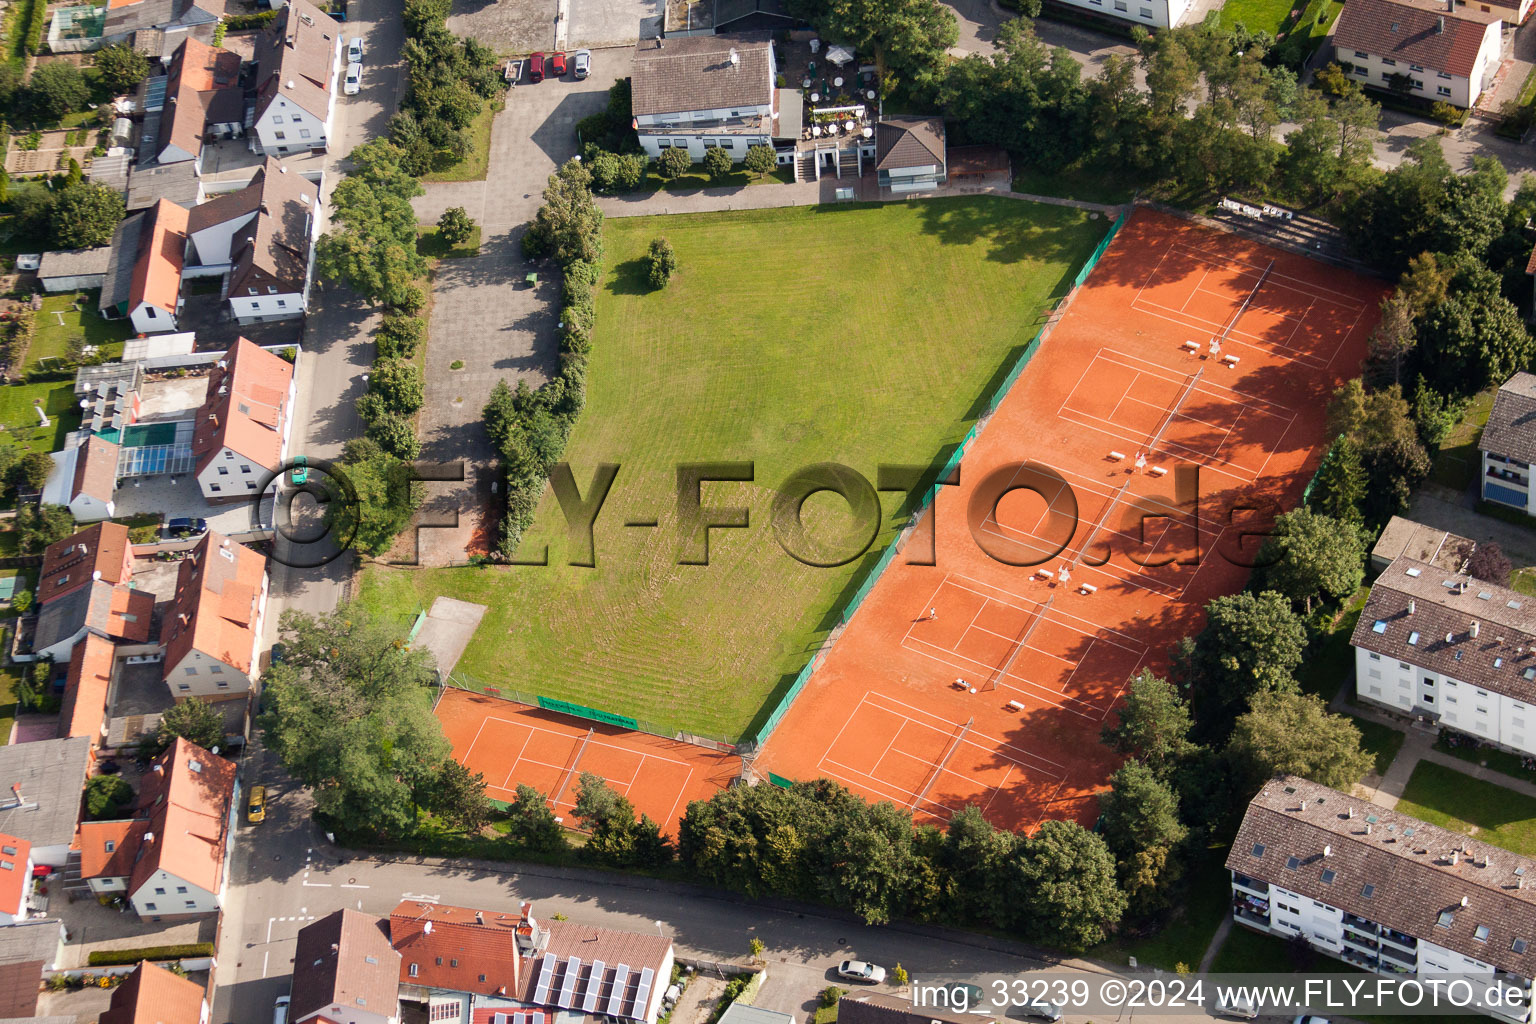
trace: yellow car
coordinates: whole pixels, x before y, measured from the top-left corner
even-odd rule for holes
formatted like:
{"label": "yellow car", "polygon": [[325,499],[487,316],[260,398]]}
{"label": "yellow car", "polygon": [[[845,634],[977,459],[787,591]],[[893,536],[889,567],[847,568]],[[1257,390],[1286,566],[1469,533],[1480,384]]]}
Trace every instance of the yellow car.
{"label": "yellow car", "polygon": [[261,823],[265,817],[266,793],[266,786],[258,785],[252,788],[248,805],[247,819],[251,823]]}

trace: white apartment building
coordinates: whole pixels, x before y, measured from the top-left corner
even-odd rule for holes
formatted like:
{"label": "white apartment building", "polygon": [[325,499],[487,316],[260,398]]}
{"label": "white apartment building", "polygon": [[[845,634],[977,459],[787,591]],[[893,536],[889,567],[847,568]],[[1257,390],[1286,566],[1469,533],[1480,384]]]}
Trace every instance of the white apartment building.
{"label": "white apartment building", "polygon": [[1464,108],[1471,108],[1485,89],[1490,87],[1500,64],[1502,43],[1502,8],[1444,0],[1351,0],[1335,24],[1333,44],[1336,58],[1363,85],[1390,92],[1394,82],[1407,82],[1407,94]]}
{"label": "white apartment building", "polygon": [[1498,988],[1508,1008],[1493,1012],[1497,1020],[1530,1021],[1531,978],[1536,972],[1536,929],[1531,928],[1536,892],[1523,885],[1525,877],[1536,877],[1536,862],[1298,777],[1286,776],[1269,781],[1251,801],[1226,863],[1231,873],[1233,920],[1244,927],[1288,939],[1301,935],[1314,949],[1364,969],[1386,975],[1460,975],[1483,990]]}
{"label": "white apartment building", "polygon": [[1177,27],[1192,5],[1189,0],[1056,0],[1067,6],[1079,8],[1092,13],[1116,18],[1147,26],[1164,28]]}
{"label": "white apartment building", "polygon": [[1440,724],[1493,745],[1524,754],[1536,754],[1536,598],[1403,556],[1395,560],[1377,579],[1351,639],[1356,651],[1356,688],[1359,699],[1397,713]]}
{"label": "white apartment building", "polygon": [[[742,161],[751,146],[770,145],[779,134],[777,72],[769,32],[644,39],[637,44],[632,77],[632,110],[641,145],[651,159],[670,149],[686,149],[694,162],[701,162],[707,149],[724,148],[736,162]],[[798,137],[800,125],[793,125],[794,137]]]}
{"label": "white apartment building", "polygon": [[1519,371],[1499,388],[1479,445],[1482,454],[1481,493],[1483,499],[1523,511],[1529,515],[1536,514],[1531,503],[1531,463],[1536,460],[1536,375]]}

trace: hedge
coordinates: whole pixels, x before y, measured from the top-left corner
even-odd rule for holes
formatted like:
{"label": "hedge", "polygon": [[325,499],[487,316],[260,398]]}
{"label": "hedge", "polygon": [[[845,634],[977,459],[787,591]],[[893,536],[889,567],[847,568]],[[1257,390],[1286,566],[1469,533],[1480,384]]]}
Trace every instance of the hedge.
{"label": "hedge", "polygon": [[229,31],[237,31],[263,28],[274,20],[279,12],[275,10],[270,10],[257,13],[237,15],[226,18],[224,23]]}
{"label": "hedge", "polygon": [[47,0],[32,0],[32,5],[28,13],[25,32],[25,47],[28,54],[35,55],[41,50],[49,19],[47,12]]}
{"label": "hedge", "polygon": [[212,956],[216,950],[213,942],[201,942],[188,944],[151,947],[136,949],[102,950],[92,951],[88,957],[88,967],[132,965],[144,961],[163,961]]}

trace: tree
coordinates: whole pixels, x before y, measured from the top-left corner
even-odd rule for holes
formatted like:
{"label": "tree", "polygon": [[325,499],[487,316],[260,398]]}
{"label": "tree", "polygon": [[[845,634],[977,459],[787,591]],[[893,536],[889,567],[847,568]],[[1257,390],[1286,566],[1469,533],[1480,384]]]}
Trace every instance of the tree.
{"label": "tree", "polygon": [[58,195],[52,215],[55,244],[66,249],[99,247],[109,243],[116,227],[125,214],[125,204],[120,191],[107,185],[82,182],[64,188]]}
{"label": "tree", "polygon": [[1174,679],[1191,688],[1196,717],[1203,734],[1215,738],[1223,737],[1233,719],[1242,712],[1250,696],[1265,691],[1295,688],[1291,672],[1300,664],[1307,640],[1305,626],[1285,596],[1269,590],[1258,594],[1247,592],[1219,597],[1207,604],[1207,624],[1194,639],[1186,639],[1174,653]]}
{"label": "tree", "polygon": [[957,20],[953,11],[931,0],[862,0],[841,4],[820,3],[815,0],[791,0],[789,11],[798,17],[811,22],[823,37],[848,44],[859,52],[872,54],[881,79],[891,88],[899,78],[918,83],[932,76],[942,67],[948,48],[954,46],[958,36]]}
{"label": "tree", "polygon": [[14,485],[33,491],[40,491],[44,486],[55,465],[48,454],[33,450],[27,450],[11,469],[11,478]]}
{"label": "tree", "polygon": [[1475,578],[1503,586],[1508,586],[1512,571],[1512,564],[1496,542],[1489,541],[1477,545],[1467,562],[1466,571]]}
{"label": "tree", "polygon": [[533,851],[551,853],[565,849],[568,845],[563,830],[542,794],[530,786],[521,783],[516,787],[515,797],[506,811],[507,837],[511,842]]}
{"label": "tree", "polygon": [[1532,361],[1533,343],[1517,307],[1501,294],[1499,277],[1485,267],[1469,263],[1453,279],[1447,297],[1428,310],[1420,324],[1419,341],[1423,367],[1436,388],[1447,395],[1466,396],[1503,381]]}
{"label": "tree", "polygon": [[40,553],[50,544],[67,537],[75,532],[75,524],[72,515],[67,507],[60,505],[40,505],[24,504],[17,510],[14,527],[18,533],[18,546],[23,554]]}
{"label": "tree", "polygon": [[384,452],[400,460],[411,461],[420,455],[421,445],[413,424],[409,417],[394,413],[386,413],[370,421],[365,431],[365,436],[378,444]]}
{"label": "tree", "polygon": [[650,244],[647,255],[647,279],[654,290],[664,288],[677,268],[677,258],[671,243],[665,238],[655,238]]}
{"label": "tree", "polygon": [[644,173],[645,159],[643,154],[637,153],[620,154],[594,148],[591,157],[586,161],[593,178],[593,189],[608,193],[626,192],[638,187]]}
{"label": "tree", "polygon": [[92,57],[92,62],[101,82],[112,95],[121,95],[130,91],[148,76],[151,69],[148,58],[128,44],[120,43],[97,50]]}
{"label": "tree", "polygon": [[1352,524],[1303,508],[1299,508],[1278,518],[1271,534],[1260,551],[1259,560],[1262,567],[1262,586],[1282,593],[1293,602],[1301,603],[1309,616],[1314,598],[1342,599],[1358,589],[1364,577],[1365,546],[1358,530]]}
{"label": "tree", "polygon": [[430,709],[437,677],[428,651],[408,645],[401,629],[372,618],[359,607],[343,605],[328,615],[312,617],[290,609],[283,614],[279,628],[286,655],[264,673],[263,711],[259,720],[267,746],[297,780],[313,790],[317,812],[337,829],[359,836],[404,835],[416,829],[418,807],[430,804],[429,790],[437,784],[450,747]]}
{"label": "tree", "polygon": [[1336,438],[1326,454],[1318,472],[1309,500],[1309,507],[1335,519],[1356,526],[1362,523],[1361,508],[1366,497],[1367,479],[1358,448],[1349,436],[1342,435]]}
{"label": "tree", "polygon": [[706,149],[703,162],[706,172],[713,178],[720,178],[731,172],[734,163],[729,152],[719,147]]}
{"label": "tree", "polygon": [[403,168],[406,152],[388,140],[377,139],[355,149],[350,156],[354,167],[337,185],[330,200],[331,228],[316,245],[316,269],[325,278],[345,280],[353,289],[370,300],[398,306],[419,305],[422,299],[415,282],[426,274],[426,261],[416,250],[417,220],[410,200],[423,194],[420,182]]}
{"label": "tree", "polygon": [[682,148],[671,148],[661,153],[657,161],[658,172],[663,178],[673,179],[687,173],[692,166],[692,160],[687,150]]}
{"label": "tree", "polygon": [[1142,669],[1130,682],[1123,701],[1117,708],[1118,724],[1103,728],[1102,741],[1117,752],[1139,758],[1151,771],[1164,778],[1195,746],[1188,737],[1193,724],[1186,704],[1172,683],[1153,674],[1150,669]]}
{"label": "tree", "polygon": [[412,359],[419,347],[426,340],[426,325],[420,318],[392,313],[384,315],[374,336],[377,355],[382,358]]}
{"label": "tree", "polygon": [[456,246],[466,242],[471,238],[475,225],[463,207],[453,207],[444,211],[437,224],[438,236],[451,245]]}
{"label": "tree", "polygon": [[359,404],[359,410],[365,419],[376,419],[385,414],[408,416],[420,409],[424,399],[424,382],[420,366],[402,359],[384,358],[375,361],[369,380],[368,396],[377,400]]}
{"label": "tree", "polygon": [[132,786],[119,775],[100,774],[91,777],[85,784],[85,806],[88,817],[92,820],[111,820],[120,818],[127,810],[133,801],[134,793]]}
{"label": "tree", "polygon": [[1246,782],[1246,790],[1251,792],[1274,774],[1295,774],[1330,787],[1346,791],[1374,766],[1372,757],[1360,749],[1360,731],[1348,717],[1329,713],[1323,701],[1316,696],[1294,692],[1264,692],[1254,697],[1249,711],[1237,719],[1226,752],[1236,782]]}
{"label": "tree", "polygon": [[762,145],[748,147],[743,163],[746,170],[754,174],[763,175],[772,171],[777,163],[775,151],[771,146]]}
{"label": "tree", "polygon": [[1031,837],[1021,838],[1009,863],[1005,865],[1003,885],[1013,912],[1011,926],[1036,940],[1071,951],[1079,951],[1102,941],[1108,929],[1117,924],[1126,908],[1126,897],[1117,885],[1115,859],[1103,840],[1074,821],[1046,820]]}
{"label": "tree", "polygon": [[886,924],[903,912],[914,874],[913,829],[910,815],[887,802],[869,805],[841,788],[823,791],[828,826],[815,847],[815,872],[821,884],[822,897],[857,914],[867,924]]}
{"label": "tree", "polygon": [[1328,408],[1327,429],[1331,436],[1347,436],[1357,449],[1368,480],[1362,508],[1366,522],[1379,525],[1406,508],[1411,489],[1428,474],[1430,461],[1400,387],[1394,384],[1368,393],[1358,377],[1338,388]]}
{"label": "tree", "polygon": [[544,202],[522,238],[524,254],[531,257],[550,256],[563,266],[578,259],[600,266],[603,254],[602,235],[603,214],[597,206],[591,192],[592,174],[577,159],[568,161],[549,177],[543,196]]}
{"label": "tree", "polygon": [[26,103],[34,118],[42,123],[56,121],[69,113],[86,108],[90,98],[90,88],[80,68],[64,60],[37,66],[26,83]]}
{"label": "tree", "polygon": [[470,773],[467,768],[446,756],[438,764],[421,796],[422,807],[455,831],[466,833],[476,833],[491,819],[491,806],[486,796],[483,773]]}
{"label": "tree", "polygon": [[34,595],[31,590],[23,589],[14,593],[11,599],[11,609],[19,614],[24,614],[30,610],[34,603]]}
{"label": "tree", "polygon": [[591,833],[583,853],[599,862],[615,866],[655,867],[671,859],[671,848],[657,824],[646,815],[637,820],[634,807],[626,798],[609,788],[601,777],[589,772],[582,772],[572,815]]}
{"label": "tree", "polygon": [[1188,830],[1180,820],[1178,799],[1170,785],[1137,760],[1126,761],[1111,777],[1109,792],[1101,796],[1099,832],[1117,859],[1118,879],[1126,894],[1143,910],[1158,903],[1157,892],[1177,875],[1176,850],[1186,837]]}
{"label": "tree", "polygon": [[209,751],[222,745],[225,734],[224,717],[209,704],[195,698],[189,698],[174,705],[165,712],[152,738],[147,738],[143,745],[143,753],[153,757],[168,748],[180,737]]}
{"label": "tree", "polygon": [[365,554],[378,555],[388,550],[397,535],[405,529],[422,499],[420,488],[414,484],[411,466],[386,452],[373,440],[365,438],[349,442],[343,450],[341,467],[350,486],[350,492],[338,484],[329,495],[326,507],[332,536],[349,539],[348,544]]}
{"label": "tree", "polygon": [[1417,313],[1408,294],[1400,287],[1380,304],[1381,318],[1370,337],[1367,360],[1363,371],[1372,387],[1382,387],[1403,383],[1406,362],[1417,346]]}
{"label": "tree", "polygon": [[999,883],[1003,868],[1012,855],[1018,838],[1014,832],[998,829],[987,821],[978,807],[969,804],[953,814],[935,861],[951,883],[949,897],[958,913],[980,920],[1006,920]]}

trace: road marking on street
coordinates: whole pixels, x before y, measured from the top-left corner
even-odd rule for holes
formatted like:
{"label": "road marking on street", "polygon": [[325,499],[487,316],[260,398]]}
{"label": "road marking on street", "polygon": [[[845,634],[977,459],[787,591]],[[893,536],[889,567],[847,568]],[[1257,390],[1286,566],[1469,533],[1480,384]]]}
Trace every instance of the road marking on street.
{"label": "road marking on street", "polygon": [[431,903],[436,903],[440,901],[440,895],[430,895],[414,894],[407,892],[402,894],[402,900],[409,901],[415,901]]}
{"label": "road marking on street", "polygon": [[263,966],[262,977],[265,978],[268,972],[268,968],[269,950],[263,954]]}
{"label": "road marking on street", "polygon": [[338,887],[347,888],[353,888],[360,889],[369,888],[372,887],[366,884],[350,883],[340,883]]}
{"label": "road marking on street", "polygon": [[332,883],[317,883],[304,880],[301,885],[308,887],[332,887]]}

